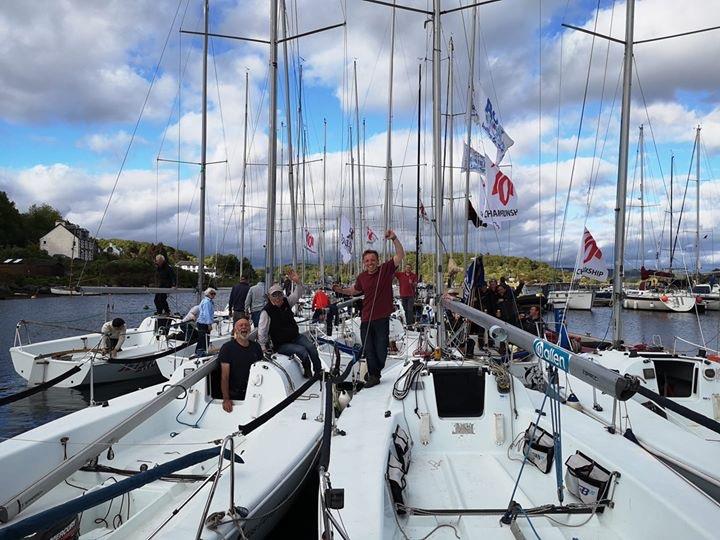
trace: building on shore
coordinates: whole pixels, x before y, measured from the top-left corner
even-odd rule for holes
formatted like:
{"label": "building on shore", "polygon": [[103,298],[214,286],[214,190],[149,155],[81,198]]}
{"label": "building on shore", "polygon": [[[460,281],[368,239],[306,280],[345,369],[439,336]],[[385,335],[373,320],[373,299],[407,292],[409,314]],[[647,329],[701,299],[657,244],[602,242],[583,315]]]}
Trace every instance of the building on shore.
{"label": "building on shore", "polygon": [[[198,263],[186,260],[181,260],[176,263],[176,267],[191,272],[198,273],[199,269]],[[204,267],[204,275],[206,276],[215,278],[217,275],[216,269],[212,268]]]}
{"label": "building on shore", "polygon": [[95,239],[91,238],[88,230],[81,227],[68,221],[62,220],[55,221],[55,227],[39,240],[39,247],[50,255],[63,255],[72,259],[79,259],[87,261],[93,261],[98,248]]}

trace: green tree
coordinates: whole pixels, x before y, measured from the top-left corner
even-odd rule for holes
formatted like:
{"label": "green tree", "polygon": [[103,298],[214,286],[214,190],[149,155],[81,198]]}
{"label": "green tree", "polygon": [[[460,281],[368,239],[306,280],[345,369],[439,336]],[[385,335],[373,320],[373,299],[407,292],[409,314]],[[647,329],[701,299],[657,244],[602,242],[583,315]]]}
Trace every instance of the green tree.
{"label": "green tree", "polygon": [[26,235],[29,242],[34,243],[38,243],[40,238],[52,230],[55,226],[56,221],[61,220],[62,216],[60,212],[48,204],[36,205],[34,203],[22,217]]}
{"label": "green tree", "polygon": [[14,202],[10,200],[4,191],[0,191],[0,246],[26,246],[27,238],[23,226],[21,214],[17,209]]}

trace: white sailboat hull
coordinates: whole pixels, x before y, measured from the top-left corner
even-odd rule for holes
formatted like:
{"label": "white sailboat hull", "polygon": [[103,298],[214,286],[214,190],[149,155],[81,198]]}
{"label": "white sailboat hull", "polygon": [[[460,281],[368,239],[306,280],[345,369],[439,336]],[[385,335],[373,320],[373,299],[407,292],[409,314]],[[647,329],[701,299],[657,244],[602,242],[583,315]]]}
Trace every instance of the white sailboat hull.
{"label": "white sailboat hull", "polygon": [[[515,385],[515,400],[497,391],[495,378],[489,374],[485,376],[483,412],[479,416],[441,417],[436,401],[438,390],[430,363],[431,373],[421,377],[405,401],[394,400],[389,394],[402,368],[398,365],[387,370],[380,385],[360,392],[338,421],[338,427],[349,435],[334,439],[329,470],[332,485],[345,489],[345,508],[339,512],[348,537],[398,539],[419,537],[478,539],[514,537],[509,527],[500,524],[501,511],[509,506],[511,497],[526,509],[557,502],[554,471],[544,474],[530,464],[525,467],[517,492],[513,493],[513,486],[520,471],[522,458],[517,461],[508,458],[510,442],[533,422],[542,396]],[[576,411],[562,407],[562,438],[563,460],[579,450],[621,476],[614,486],[613,507],[592,515],[560,515],[531,518],[534,528],[540,538],[674,538],[678,537],[711,538],[716,535],[719,505],[644,451],[618,434],[610,434]],[[389,453],[394,452],[392,435],[398,426],[408,431],[413,442],[409,471],[405,477],[404,505],[414,510],[402,515],[396,514],[386,478]],[[490,510],[487,514],[424,514],[420,510]],[[525,538],[536,537],[526,518],[520,517],[514,522]],[[574,504],[579,500],[566,491],[565,504]],[[421,420],[414,411],[416,395],[418,402]],[[548,419],[542,418],[541,425],[549,431]]]}
{"label": "white sailboat hull", "polygon": [[670,292],[666,293],[649,291],[633,290],[626,290],[624,294],[623,307],[626,309],[655,311],[674,312],[688,312],[694,309],[696,305],[696,296],[686,293],[682,293]]}
{"label": "white sailboat hull", "polygon": [[566,291],[556,290],[548,292],[547,300],[548,304],[554,305],[559,304],[566,305],[567,309],[580,310],[591,310],[594,302],[595,290],[578,290]]}
{"label": "white sailboat hull", "polygon": [[[151,468],[197,450],[213,447],[226,436],[273,407],[304,382],[299,364],[286,357],[275,357],[275,363],[259,362],[252,366],[245,401],[235,401],[232,413],[224,412],[220,399],[212,399],[206,378],[189,387],[184,399],[175,399],[112,446],[113,453],[101,452],[97,465],[124,471],[139,471],[142,465]],[[235,455],[241,455],[244,463],[236,463],[234,469],[234,505],[248,510],[247,518],[233,522],[225,518],[214,532],[205,527],[201,537],[237,538],[241,535],[263,537],[283,514],[288,501],[311,472],[318,453],[323,424],[312,420],[321,409],[320,384],[316,382],[306,393],[304,398],[293,402],[284,410],[246,436],[235,436]],[[101,537],[110,539],[145,538],[158,531],[154,538],[195,538],[212,483],[204,480],[217,470],[217,457],[178,472],[201,477],[183,481],[158,480],[123,495],[124,509],[119,513],[120,498],[83,511],[79,538],[90,539]],[[0,465],[5,475],[0,487],[0,499],[3,504],[94,440],[156,398],[164,385],[157,385],[111,400],[106,407],[90,407],[30,431],[0,444]],[[89,470],[79,470],[45,494],[12,520],[10,524],[80,496],[85,490],[111,484],[111,478],[122,479],[120,473]],[[208,513],[227,512],[230,505],[230,469],[226,460]],[[179,381],[192,364],[178,370],[170,382]],[[37,463],[28,471],[27,463]]]}

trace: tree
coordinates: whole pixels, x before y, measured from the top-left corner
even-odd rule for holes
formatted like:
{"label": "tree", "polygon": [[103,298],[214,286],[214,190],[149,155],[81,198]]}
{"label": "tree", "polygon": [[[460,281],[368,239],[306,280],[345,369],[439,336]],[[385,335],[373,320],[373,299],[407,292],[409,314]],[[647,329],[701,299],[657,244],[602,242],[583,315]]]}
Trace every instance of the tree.
{"label": "tree", "polygon": [[48,204],[37,205],[33,204],[23,216],[23,221],[28,241],[32,243],[38,243],[40,238],[52,230],[55,226],[56,221],[62,220],[62,216],[60,212]]}
{"label": "tree", "polygon": [[23,226],[21,214],[17,209],[14,202],[9,199],[4,191],[0,191],[0,246],[25,246],[27,241]]}

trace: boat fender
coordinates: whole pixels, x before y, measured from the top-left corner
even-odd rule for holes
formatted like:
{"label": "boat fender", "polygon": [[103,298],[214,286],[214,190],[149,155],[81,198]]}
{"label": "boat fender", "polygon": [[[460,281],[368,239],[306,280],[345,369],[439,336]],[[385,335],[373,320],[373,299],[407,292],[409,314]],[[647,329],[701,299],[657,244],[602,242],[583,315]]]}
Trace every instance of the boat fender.
{"label": "boat fender", "polygon": [[421,444],[425,445],[429,444],[430,440],[431,427],[430,422],[430,418],[429,413],[425,412],[426,413],[420,413],[420,438]]}
{"label": "boat fender", "polygon": [[195,389],[191,389],[188,391],[187,410],[188,414],[192,415],[196,412],[197,402],[199,391]]}
{"label": "boat fender", "polygon": [[501,446],[505,441],[504,415],[499,412],[495,412],[494,415],[495,441],[496,445]]}

